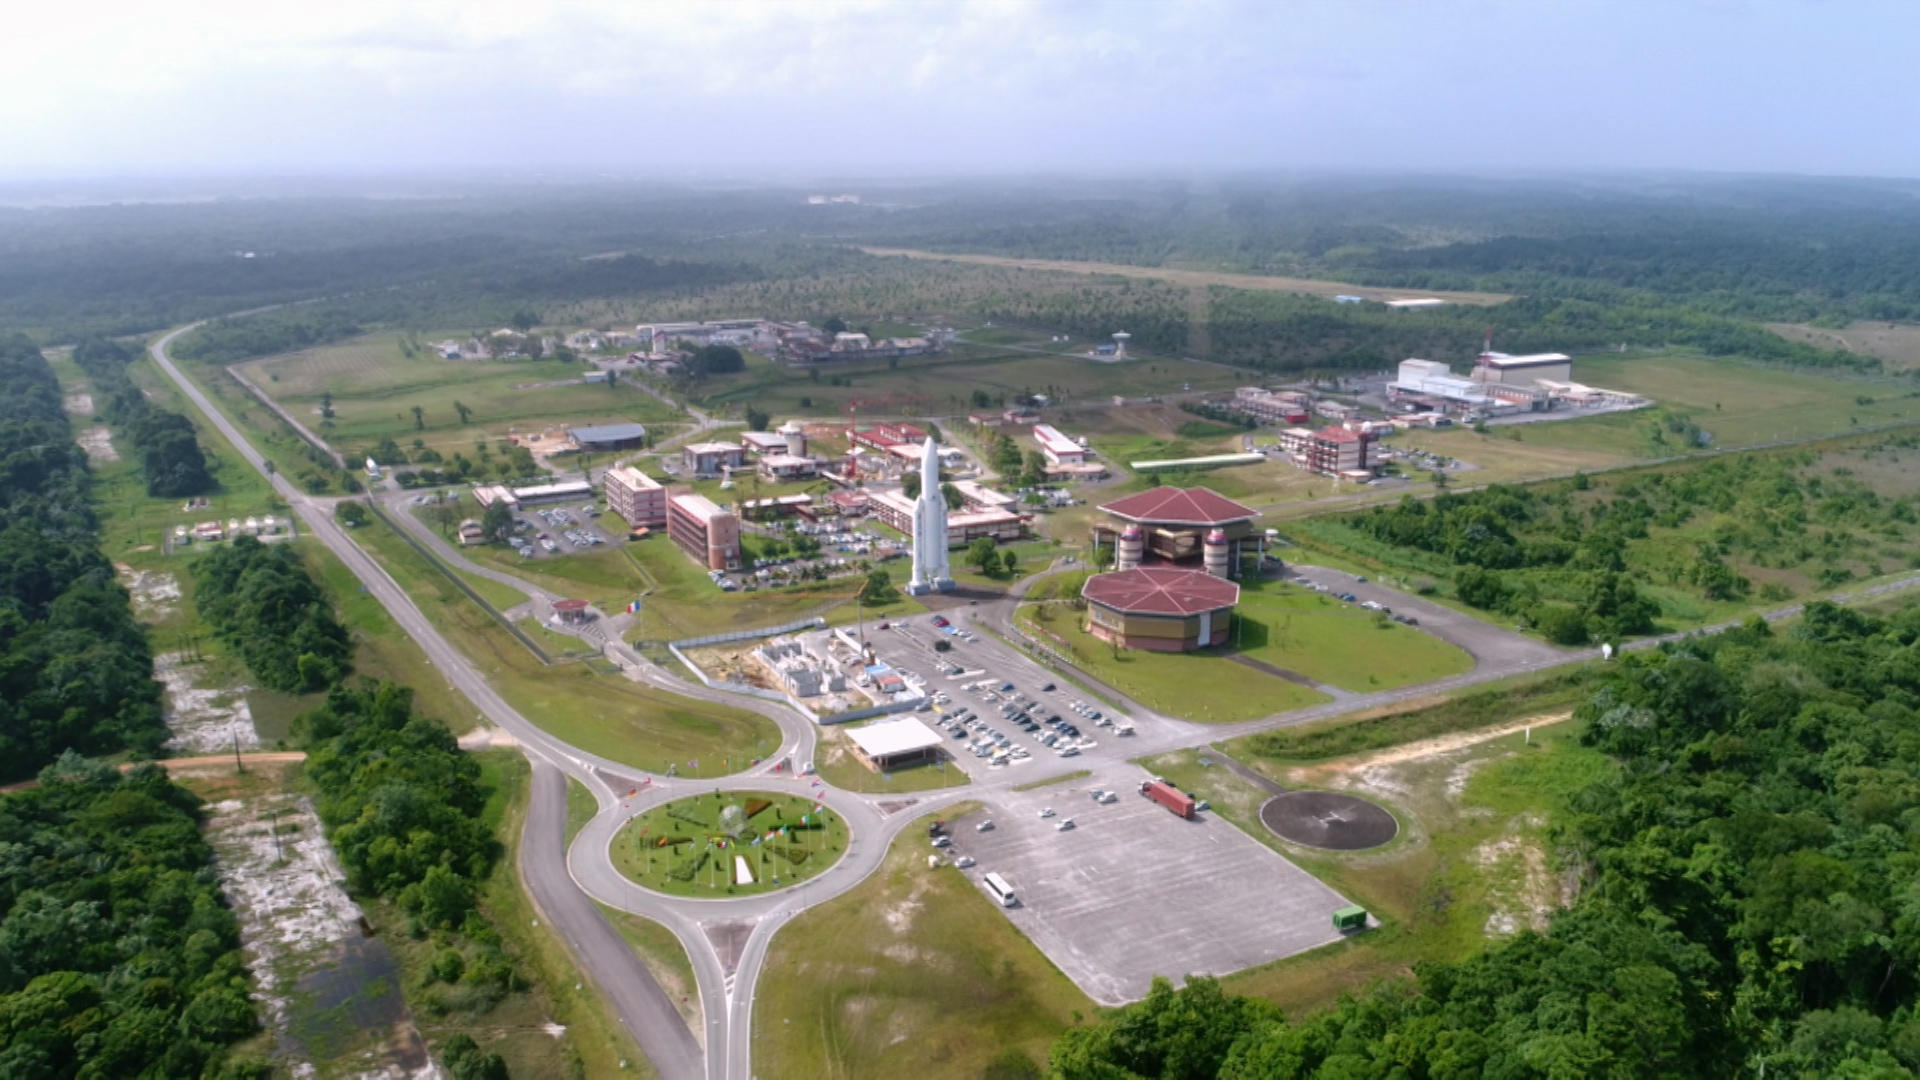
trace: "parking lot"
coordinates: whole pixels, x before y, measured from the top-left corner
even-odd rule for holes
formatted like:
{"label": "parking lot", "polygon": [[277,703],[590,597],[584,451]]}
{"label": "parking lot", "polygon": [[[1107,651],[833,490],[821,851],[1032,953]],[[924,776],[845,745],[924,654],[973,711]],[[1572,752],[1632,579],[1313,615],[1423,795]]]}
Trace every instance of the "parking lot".
{"label": "parking lot", "polygon": [[601,528],[598,523],[603,515],[597,505],[588,503],[575,505],[558,505],[521,509],[516,515],[515,533],[512,542],[523,558],[533,559],[565,555],[621,542],[624,534]]}
{"label": "parking lot", "polygon": [[976,629],[963,608],[940,615],[919,615],[868,626],[867,636],[877,658],[891,667],[924,679],[928,693],[936,696],[931,709],[915,714],[944,736],[947,753],[976,780],[1004,773],[1012,783],[1021,782],[1023,772],[1103,765],[1126,757],[1136,720],[1101,702],[1085,699],[1077,689],[986,632]]}
{"label": "parking lot", "polygon": [[[1029,792],[995,792],[985,809],[953,822],[948,856],[975,860],[964,872],[977,884],[987,872],[997,872],[1012,885],[1019,902],[1004,913],[1095,1001],[1111,1007],[1144,997],[1155,975],[1225,974],[1277,960],[1340,939],[1330,916],[1349,901],[1276,853],[1209,812],[1185,821],[1137,792],[1144,771],[1119,764],[1078,783],[1052,785]],[[1096,787],[1114,789],[1112,802],[1096,802],[1090,792]],[[989,831],[976,831],[984,819],[995,823]]]}

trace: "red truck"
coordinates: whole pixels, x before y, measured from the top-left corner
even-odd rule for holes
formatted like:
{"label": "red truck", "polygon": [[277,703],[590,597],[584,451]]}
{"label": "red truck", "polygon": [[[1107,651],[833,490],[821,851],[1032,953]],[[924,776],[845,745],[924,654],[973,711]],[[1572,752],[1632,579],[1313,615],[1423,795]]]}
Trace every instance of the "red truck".
{"label": "red truck", "polygon": [[1141,782],[1139,789],[1142,795],[1151,799],[1177,815],[1185,819],[1193,819],[1196,803],[1194,799],[1161,779],[1155,778]]}

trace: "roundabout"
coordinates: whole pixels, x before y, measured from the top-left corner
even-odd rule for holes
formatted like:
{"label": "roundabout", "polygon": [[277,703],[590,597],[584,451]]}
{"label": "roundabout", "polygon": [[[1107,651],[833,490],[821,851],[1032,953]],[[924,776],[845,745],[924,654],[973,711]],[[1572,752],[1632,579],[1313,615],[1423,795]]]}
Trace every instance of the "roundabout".
{"label": "roundabout", "polygon": [[1375,803],[1347,794],[1325,791],[1291,791],[1274,796],[1261,807],[1259,817],[1264,826],[1285,840],[1313,848],[1337,851],[1361,851],[1381,846],[1394,838],[1399,830],[1397,819],[1388,811]]}
{"label": "roundabout", "polygon": [[832,868],[845,852],[851,835],[846,818],[807,796],[772,791],[730,790],[687,796],[651,808],[627,820],[612,837],[609,854],[614,867],[627,879],[646,889],[669,896],[708,899],[740,898],[765,894],[804,883]]}

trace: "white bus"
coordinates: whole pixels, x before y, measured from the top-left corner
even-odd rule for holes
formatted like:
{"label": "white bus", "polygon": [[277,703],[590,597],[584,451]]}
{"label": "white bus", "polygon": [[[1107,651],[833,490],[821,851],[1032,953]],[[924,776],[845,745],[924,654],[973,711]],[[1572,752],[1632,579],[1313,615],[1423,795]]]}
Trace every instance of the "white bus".
{"label": "white bus", "polygon": [[1010,908],[1016,906],[1018,901],[1011,885],[1000,875],[996,872],[990,872],[985,875],[983,879],[986,890],[1004,907]]}

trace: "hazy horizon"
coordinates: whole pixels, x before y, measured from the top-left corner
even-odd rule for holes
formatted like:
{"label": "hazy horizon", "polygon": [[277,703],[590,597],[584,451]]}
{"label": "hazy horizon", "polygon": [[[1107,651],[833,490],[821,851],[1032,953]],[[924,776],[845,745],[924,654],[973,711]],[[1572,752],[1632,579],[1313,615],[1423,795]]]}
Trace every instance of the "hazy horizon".
{"label": "hazy horizon", "polygon": [[202,0],[155,13],[127,2],[83,2],[10,14],[16,65],[0,96],[0,182],[188,178],[438,177],[453,182],[580,180],[787,183],[823,178],[1043,175],[1187,175],[1227,171],[1402,172],[1493,176],[1652,171],[1894,177],[1920,176],[1920,145],[1900,136],[1920,80],[1906,53],[1920,36],[1920,7],[1881,1],[1836,7],[1797,2],[1556,3],[1466,2],[1417,6],[1354,2],[1137,4],[742,0],[720,5],[506,2],[297,4]]}

